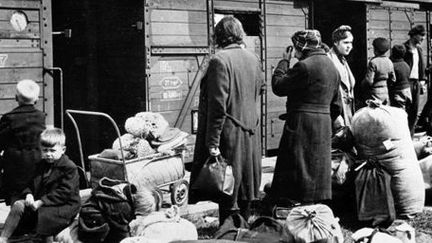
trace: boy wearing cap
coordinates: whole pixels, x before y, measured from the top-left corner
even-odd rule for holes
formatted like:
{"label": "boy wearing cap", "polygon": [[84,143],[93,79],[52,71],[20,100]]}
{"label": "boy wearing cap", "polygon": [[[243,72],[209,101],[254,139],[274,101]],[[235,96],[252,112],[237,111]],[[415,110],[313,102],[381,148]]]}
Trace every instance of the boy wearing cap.
{"label": "boy wearing cap", "polygon": [[426,33],[425,27],[422,25],[416,25],[409,31],[408,35],[410,36],[409,40],[404,43],[406,49],[406,53],[404,57],[405,62],[409,65],[410,69],[410,74],[409,79],[412,97],[412,104],[407,105],[408,115],[408,124],[412,135],[414,134],[414,130],[417,123],[420,114],[422,109],[419,107],[419,103],[420,93],[425,90],[426,86],[425,59],[424,61],[423,56],[423,52],[420,46],[423,41],[425,37]]}
{"label": "boy wearing cap", "polygon": [[372,99],[379,100],[385,105],[390,104],[389,99],[387,82],[391,84],[395,82],[395,77],[393,64],[391,60],[386,56],[386,54],[390,47],[389,41],[384,38],[380,37],[375,39],[374,39],[372,44],[374,49],[374,53],[375,55],[369,62],[366,74],[362,84],[366,93],[366,99]]}
{"label": "boy wearing cap", "polygon": [[14,201],[18,199],[23,189],[27,187],[34,175],[36,163],[39,162],[41,157],[39,145],[39,136],[45,128],[45,114],[41,111],[35,108],[35,104],[38,99],[40,87],[32,80],[22,80],[17,83],[16,90],[16,94],[15,98],[18,103],[18,107],[3,115],[0,120],[0,151],[4,151],[0,162],[0,166],[3,170],[2,187],[2,192],[7,205],[11,205]]}
{"label": "boy wearing cap", "polygon": [[409,65],[402,59],[405,55],[406,51],[405,46],[399,44],[393,46],[391,53],[390,59],[392,60],[394,68],[396,79],[394,84],[388,86],[389,92],[390,102],[391,106],[398,107],[406,110],[407,104],[411,103],[412,99],[410,85],[409,81],[410,69]]}
{"label": "boy wearing cap", "polygon": [[281,60],[274,72],[272,79],[272,89],[275,95],[287,98],[286,106],[287,112],[286,120],[279,148],[279,152],[276,163],[272,185],[270,191],[270,200],[277,205],[292,201],[303,203],[314,203],[332,199],[331,180],[331,145],[332,123],[341,113],[341,102],[339,90],[340,76],[335,66],[322,48],[320,31],[316,30],[304,30],[296,32],[292,38],[295,51],[295,57],[299,60],[291,69],[286,59]]}

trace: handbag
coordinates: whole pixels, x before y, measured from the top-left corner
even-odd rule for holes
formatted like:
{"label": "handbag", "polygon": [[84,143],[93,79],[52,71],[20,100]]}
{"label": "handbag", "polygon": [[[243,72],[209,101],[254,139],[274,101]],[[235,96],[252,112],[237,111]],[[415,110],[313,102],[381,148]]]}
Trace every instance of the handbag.
{"label": "handbag", "polygon": [[228,164],[226,160],[222,156],[211,156],[206,160],[197,177],[194,183],[192,184],[191,189],[201,200],[208,200],[212,201],[217,202],[224,198],[227,196],[232,196],[234,188],[234,176],[232,170],[232,166]]}

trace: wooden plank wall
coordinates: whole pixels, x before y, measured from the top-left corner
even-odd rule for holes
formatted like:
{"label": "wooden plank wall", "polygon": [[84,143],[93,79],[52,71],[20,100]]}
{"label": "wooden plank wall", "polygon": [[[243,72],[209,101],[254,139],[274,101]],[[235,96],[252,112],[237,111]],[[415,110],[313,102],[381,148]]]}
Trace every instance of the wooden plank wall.
{"label": "wooden plank wall", "polygon": [[[427,22],[426,11],[402,8],[372,6],[368,6],[367,13],[368,22],[367,31],[368,60],[374,56],[373,51],[372,43],[375,38],[380,37],[388,38],[391,42],[391,46],[398,44],[402,44],[409,39],[408,33],[412,26],[419,24],[426,26]],[[423,50],[427,50],[427,39],[426,37],[422,44]],[[426,52],[424,52],[424,57],[427,58],[428,56]]]}
{"label": "wooden plank wall", "polygon": [[[0,3],[0,115],[5,113],[17,106],[15,99],[15,86],[17,82],[22,79],[33,79],[40,85],[41,89],[40,99],[36,106],[41,110],[45,110],[44,102],[45,96],[45,86],[43,82],[43,69],[44,65],[43,58],[44,54],[41,48],[42,29],[40,12],[41,6],[41,1],[21,0],[23,1],[2,0]],[[28,24],[24,30],[19,32],[14,30],[10,22],[10,18],[15,11],[21,11],[27,16]]]}
{"label": "wooden plank wall", "polygon": [[[293,1],[266,1],[266,20],[267,62],[267,72],[266,76],[267,80],[267,135],[267,149],[278,149],[280,138],[283,130],[284,122],[278,118],[281,114],[285,113],[286,109],[285,105],[286,101],[286,97],[278,97],[272,93],[271,80],[272,70],[275,68],[282,57],[283,52],[287,46],[292,45],[291,36],[297,31],[308,27],[308,21],[305,14],[309,10],[306,8],[294,8]],[[292,59],[292,66],[297,59]]]}
{"label": "wooden plank wall", "polygon": [[[368,60],[374,56],[372,44],[375,37],[383,37],[388,38],[391,42],[391,46],[398,44],[402,44],[409,39],[408,33],[413,26],[420,24],[426,27],[426,25],[431,21],[427,19],[427,14],[426,10],[421,10],[406,8],[388,7],[372,6],[368,6],[367,11],[367,16],[368,20],[367,25],[367,34]],[[430,39],[426,37],[421,46],[423,50],[423,54],[424,60],[430,60],[431,54],[427,52],[427,47],[430,43]],[[428,95],[427,92],[420,94],[419,103],[420,107],[423,107],[426,103]]]}
{"label": "wooden plank wall", "polygon": [[258,12],[260,11],[259,0],[236,0],[232,1],[228,0],[214,0],[214,7],[216,11],[226,11],[230,12],[232,11],[241,12]]}
{"label": "wooden plank wall", "polygon": [[[171,126],[174,126],[193,83],[205,54],[191,53],[197,50],[201,50],[208,48],[208,29],[207,0],[153,0],[149,2],[150,36],[150,48],[152,52],[150,60],[149,94],[150,110],[153,112],[159,112],[165,117]],[[192,110],[197,110],[199,101],[199,89],[193,96],[191,106],[189,107],[184,121],[179,128],[184,131],[191,133],[192,127]],[[185,153],[185,162],[192,161],[195,140],[195,136],[190,136],[186,145],[188,150]],[[169,49],[169,54],[163,52]]]}
{"label": "wooden plank wall", "polygon": [[151,25],[150,30],[151,46],[208,46],[207,15],[207,0],[154,0],[149,2],[150,8],[150,17]]}

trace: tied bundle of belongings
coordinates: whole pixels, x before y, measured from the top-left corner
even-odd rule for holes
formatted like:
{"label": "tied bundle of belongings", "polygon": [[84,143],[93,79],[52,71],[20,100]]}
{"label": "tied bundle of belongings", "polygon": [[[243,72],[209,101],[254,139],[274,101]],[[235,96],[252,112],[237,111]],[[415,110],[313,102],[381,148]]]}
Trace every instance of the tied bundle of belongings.
{"label": "tied bundle of belongings", "polygon": [[354,182],[355,186],[355,191],[357,211],[357,217],[359,221],[370,223],[371,226],[382,226],[386,227],[392,224],[395,218],[395,213],[394,202],[390,186],[391,177],[379,163],[371,159],[364,162],[354,170],[358,171]]}
{"label": "tied bundle of belongings", "polygon": [[391,175],[391,188],[397,216],[408,217],[422,212],[425,198],[424,182],[407,123],[407,115],[405,111],[399,108],[382,105],[378,102],[374,101],[367,101],[368,106],[360,109],[353,116],[351,129],[355,140],[355,147],[358,153],[358,160],[367,160],[372,158],[378,162]]}
{"label": "tied bundle of belongings", "polygon": [[328,206],[321,204],[314,205],[301,206],[293,208],[286,219],[285,226],[289,235],[295,240],[292,242],[316,242],[339,243],[343,243],[343,235],[337,218],[335,218],[332,211]]}
{"label": "tied bundle of belongings", "polygon": [[351,236],[356,243],[389,243],[387,242],[396,243],[415,243],[416,241],[415,233],[415,229],[411,226],[405,222],[400,220],[394,222],[390,227],[384,230],[378,228],[374,229],[370,228],[364,228],[360,229],[355,232]]}
{"label": "tied bundle of belongings", "polygon": [[284,229],[283,225],[279,222],[271,217],[267,217],[263,216],[256,219],[253,223],[249,224],[240,214],[236,213],[231,215],[225,220],[223,224],[215,234],[214,238],[221,240],[221,239],[245,242],[262,243],[262,242],[271,243],[277,243],[284,242],[288,243],[295,242],[288,235]]}
{"label": "tied bundle of belongings", "polygon": [[145,216],[139,216],[130,223],[131,232],[131,236],[121,241],[122,243],[143,242],[170,242],[178,240],[198,240],[198,234],[195,225],[189,221],[180,217],[179,208],[175,205],[165,211],[153,212]]}
{"label": "tied bundle of belongings", "polygon": [[99,182],[98,186],[91,191],[91,196],[82,206],[79,214],[78,229],[78,236],[80,241],[87,242],[119,242],[124,238],[129,236],[129,222],[135,218],[133,193],[136,193],[136,187],[133,185],[124,181],[108,179],[104,177]]}
{"label": "tied bundle of belongings", "polygon": [[127,119],[124,126],[127,133],[124,134],[113,142],[112,148],[114,151],[118,151],[122,148],[125,152],[125,158],[128,159],[147,157],[158,152],[171,154],[173,150],[180,148],[184,145],[189,134],[176,128],[169,127],[169,125],[165,118],[160,113],[146,112],[139,112],[134,116]]}
{"label": "tied bundle of belongings", "polygon": [[200,201],[210,200],[216,202],[225,198],[233,194],[234,186],[235,182],[234,177],[232,170],[232,166],[220,155],[218,156],[210,156],[206,161],[200,171],[197,177],[193,183],[190,188],[190,192],[200,196]]}

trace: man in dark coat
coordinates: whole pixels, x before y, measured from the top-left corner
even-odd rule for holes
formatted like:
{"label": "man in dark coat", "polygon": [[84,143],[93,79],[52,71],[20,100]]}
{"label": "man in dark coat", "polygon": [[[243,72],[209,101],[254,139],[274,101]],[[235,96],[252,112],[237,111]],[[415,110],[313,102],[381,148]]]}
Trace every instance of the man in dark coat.
{"label": "man in dark coat", "polygon": [[35,224],[37,234],[41,237],[44,242],[52,242],[54,236],[68,226],[79,212],[81,201],[79,193],[79,177],[76,165],[64,154],[65,148],[65,136],[62,130],[57,128],[48,128],[41,135],[41,144],[42,160],[38,165],[36,171],[36,175],[29,187],[24,190],[22,194],[23,199],[15,201],[7,218],[0,238],[0,242],[7,242],[7,240],[17,228],[21,220]]}
{"label": "man in dark coat", "polygon": [[[191,171],[190,183],[192,186],[204,163],[209,156],[216,156],[220,154],[232,165],[235,182],[233,195],[227,199],[221,200],[213,199],[219,203],[219,219],[221,224],[230,213],[239,209],[243,216],[247,219],[249,212],[250,202],[257,199],[261,180],[261,150],[259,120],[259,113],[260,95],[264,84],[263,79],[263,74],[260,62],[257,56],[247,50],[242,46],[244,33],[241,23],[234,17],[225,17],[216,25],[215,32],[217,45],[221,48],[210,61],[206,75],[201,82],[198,132],[195,147],[194,160]],[[190,190],[189,204],[201,200],[202,196]]]}
{"label": "man in dark coat", "polygon": [[409,65],[410,69],[410,74],[409,78],[411,90],[412,99],[412,103],[407,104],[408,123],[412,137],[413,136],[420,114],[422,111],[423,107],[420,107],[419,101],[421,93],[425,91],[427,78],[425,73],[426,67],[422,49],[420,46],[424,39],[426,35],[426,31],[424,25],[416,25],[408,33],[410,37],[409,40],[404,43],[406,50],[404,58],[405,62]]}
{"label": "man in dark coat", "polygon": [[315,30],[297,31],[292,38],[295,49],[295,56],[300,60],[291,69],[287,60],[281,60],[276,68],[272,78],[272,84],[273,92],[278,96],[287,96],[287,108],[286,121],[279,148],[270,195],[271,200],[277,204],[293,202],[304,203],[313,203],[331,199],[331,146],[332,120],[336,119],[341,113],[341,100],[339,92],[340,78],[338,71],[331,60],[321,48],[321,39],[319,31]]}
{"label": "man in dark coat", "polygon": [[17,85],[16,99],[19,106],[11,111],[3,115],[0,120],[0,153],[3,149],[3,157],[0,156],[0,166],[3,170],[3,175],[1,189],[7,205],[12,204],[19,196],[26,187],[33,177],[36,163],[40,161],[39,136],[45,128],[45,114],[41,111],[37,110],[34,105],[38,99],[39,93],[39,87],[33,80],[21,80]]}

